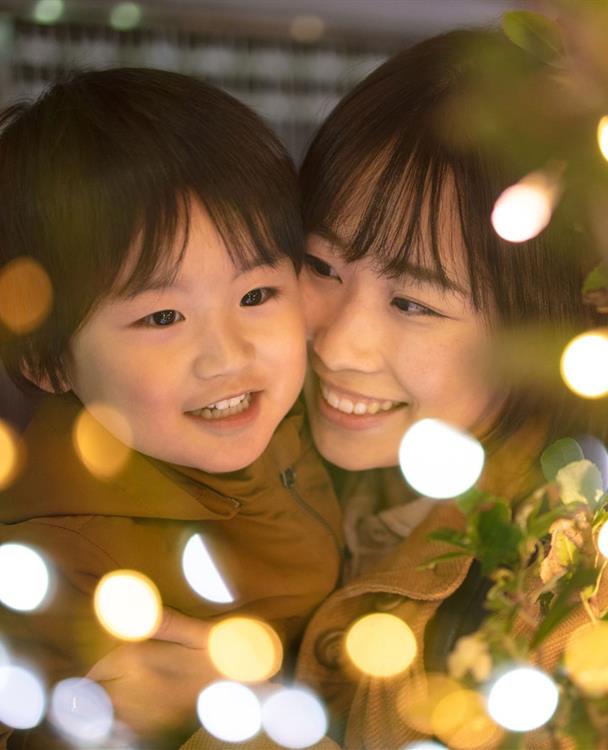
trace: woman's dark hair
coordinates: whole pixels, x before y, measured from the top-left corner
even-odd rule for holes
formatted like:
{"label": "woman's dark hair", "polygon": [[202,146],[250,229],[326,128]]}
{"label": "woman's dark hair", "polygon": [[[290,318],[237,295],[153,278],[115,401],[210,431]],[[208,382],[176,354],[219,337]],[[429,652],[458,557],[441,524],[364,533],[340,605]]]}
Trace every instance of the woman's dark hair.
{"label": "woman's dark hair", "polygon": [[292,162],[272,131],[248,108],[224,92],[195,78],[161,70],[124,68],[72,74],[53,84],[37,101],[10,106],[0,117],[0,268],[16,257],[28,256],[39,262],[51,280],[55,301],[46,322],[32,334],[18,336],[2,333],[2,356],[11,378],[23,389],[27,384],[21,373],[24,369],[38,378],[46,376],[57,390],[65,376],[62,357],[68,350],[70,338],[104,296],[136,293],[153,280],[170,277],[178,271],[173,248],[187,246],[190,201],[198,200],[208,212],[236,265],[271,264],[288,256],[299,271],[303,247],[297,180]]}
{"label": "woman's dark hair", "polygon": [[[498,32],[482,30],[461,30],[434,37],[399,53],[376,69],[339,103],[317,133],[305,157],[300,175],[305,233],[314,233],[334,243],[346,262],[371,257],[379,273],[389,276],[403,273],[409,264],[419,265],[422,251],[444,283],[449,283],[440,247],[440,225],[448,211],[452,211],[459,245],[463,245],[473,306],[484,312],[496,309],[501,327],[513,327],[545,324],[567,336],[595,322],[583,303],[581,287],[590,262],[582,257],[590,244],[565,210],[558,209],[549,227],[535,238],[516,246],[500,238],[491,227],[490,218],[495,201],[504,189],[525,175],[523,160],[489,146],[463,114],[479,81],[488,77],[488,49],[494,57],[493,63],[515,67],[524,73],[535,64]],[[536,412],[550,419],[551,437],[569,430],[585,430],[593,423],[588,420],[591,410],[562,387],[548,395],[526,387],[512,389],[492,436],[506,436]],[[545,154],[537,153],[528,170],[544,166]],[[494,87],[500,84],[495,70]]]}

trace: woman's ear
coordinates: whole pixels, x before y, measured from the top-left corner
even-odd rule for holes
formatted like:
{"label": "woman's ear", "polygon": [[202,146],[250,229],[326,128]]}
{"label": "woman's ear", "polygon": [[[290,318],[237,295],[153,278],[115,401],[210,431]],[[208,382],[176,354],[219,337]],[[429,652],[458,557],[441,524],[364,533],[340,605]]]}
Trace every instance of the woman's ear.
{"label": "woman's ear", "polygon": [[65,377],[61,376],[58,388],[53,384],[50,377],[46,372],[40,373],[35,373],[27,363],[21,362],[20,369],[22,376],[40,389],[48,393],[57,395],[71,390],[71,386]]}

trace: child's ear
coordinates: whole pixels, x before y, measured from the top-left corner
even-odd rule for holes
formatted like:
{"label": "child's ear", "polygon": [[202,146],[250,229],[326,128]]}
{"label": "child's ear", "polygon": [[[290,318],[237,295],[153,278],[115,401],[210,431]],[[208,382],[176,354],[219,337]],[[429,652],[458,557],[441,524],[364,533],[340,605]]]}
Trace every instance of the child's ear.
{"label": "child's ear", "polygon": [[60,388],[55,387],[47,373],[35,373],[27,363],[22,362],[20,366],[21,373],[26,379],[45,392],[52,394],[58,394],[65,393],[71,390],[71,386],[64,377],[60,377]]}

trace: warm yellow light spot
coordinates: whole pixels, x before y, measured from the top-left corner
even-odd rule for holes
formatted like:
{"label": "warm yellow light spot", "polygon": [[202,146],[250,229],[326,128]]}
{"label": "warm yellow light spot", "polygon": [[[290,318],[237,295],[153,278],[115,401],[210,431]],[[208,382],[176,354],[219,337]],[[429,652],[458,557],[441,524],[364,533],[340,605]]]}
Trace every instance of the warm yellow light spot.
{"label": "warm yellow light spot", "polygon": [[3,489],[12,483],[19,471],[23,463],[23,444],[18,438],[14,430],[6,423],[0,420],[0,489]]}
{"label": "warm yellow light spot", "polygon": [[118,474],[124,467],[130,455],[131,432],[128,424],[124,417],[115,410],[102,404],[91,404],[81,412],[74,425],[73,438],[76,450],[83,463],[90,472],[99,479],[109,480]]}
{"label": "warm yellow light spot", "polygon": [[385,613],[375,613],[363,617],[355,622],[348,631],[345,642],[346,651],[355,666],[364,673],[379,677],[389,677],[405,671],[416,657],[417,645],[415,637],[408,625],[398,617]]}
{"label": "warm yellow light spot", "polygon": [[602,154],[605,159],[608,160],[608,116],[604,116],[598,121],[597,132],[597,138],[599,147]]}
{"label": "warm yellow light spot", "polygon": [[589,695],[597,697],[608,694],[608,621],[599,621],[594,624],[590,623],[576,630],[569,638],[566,645],[564,660],[565,668],[571,679],[580,689]]}
{"label": "warm yellow light spot", "polygon": [[455,680],[442,674],[429,673],[428,675],[422,675],[406,685],[400,692],[397,699],[397,707],[400,714],[407,723],[423,735],[433,735],[432,716],[439,702],[448,695],[461,690],[461,685]]}
{"label": "warm yellow light spot", "polygon": [[608,394],[608,334],[603,331],[593,331],[578,335],[568,343],[562,354],[560,367],[563,380],[572,391],[585,398],[599,398]]}
{"label": "warm yellow light spot", "polygon": [[491,216],[492,227],[501,238],[514,243],[523,242],[537,236],[549,223],[561,190],[559,180],[555,174],[538,171],[528,175],[519,182],[503,191],[496,201]]}
{"label": "warm yellow light spot", "polygon": [[482,697],[476,691],[461,689],[449,693],[437,703],[431,718],[434,733],[441,741],[446,743],[453,750],[472,750],[486,744],[490,747],[499,741],[503,733],[501,729],[487,714]]}
{"label": "warm yellow light spot", "polygon": [[159,591],[153,582],[143,574],[133,570],[118,570],[104,576],[97,585],[94,596],[94,610],[101,624],[113,635],[124,640],[134,641],[143,640],[153,635],[160,625],[162,604]]}
{"label": "warm yellow light spot", "polygon": [[45,320],[52,306],[53,296],[52,285],[46,272],[38,262],[28,257],[19,257],[9,262],[0,269],[0,321],[14,333],[23,334],[33,331]]}
{"label": "warm yellow light spot", "polygon": [[279,671],[282,661],[282,645],[278,636],[272,628],[265,623],[245,617],[231,617],[215,625],[210,632],[208,645],[210,657],[217,669],[227,678],[240,682],[256,682],[268,679]]}
{"label": "warm yellow light spot", "polygon": [[297,15],[291,22],[289,31],[292,38],[296,41],[310,43],[318,41],[322,37],[325,32],[325,23],[321,17],[314,15]]}
{"label": "warm yellow light spot", "polygon": [[605,522],[600,529],[598,534],[597,541],[597,545],[600,552],[604,557],[608,558],[608,522]]}

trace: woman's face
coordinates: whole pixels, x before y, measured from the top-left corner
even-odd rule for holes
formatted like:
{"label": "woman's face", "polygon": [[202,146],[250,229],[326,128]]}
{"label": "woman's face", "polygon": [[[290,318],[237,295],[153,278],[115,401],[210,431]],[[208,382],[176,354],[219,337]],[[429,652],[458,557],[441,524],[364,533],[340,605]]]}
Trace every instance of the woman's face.
{"label": "woman's face", "polygon": [[331,462],[350,471],[397,465],[400,440],[407,429],[420,418],[435,417],[477,433],[489,427],[502,400],[484,377],[484,352],[489,342],[489,320],[471,304],[462,248],[453,248],[444,263],[451,282],[448,288],[442,286],[430,262],[410,267],[407,273],[396,279],[379,274],[367,257],[351,263],[343,262],[338,248],[315,234],[309,238],[307,262],[301,278],[310,344],[310,365],[305,390],[314,440],[321,454]]}

